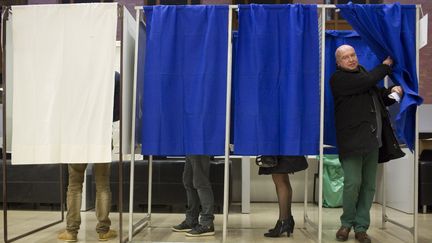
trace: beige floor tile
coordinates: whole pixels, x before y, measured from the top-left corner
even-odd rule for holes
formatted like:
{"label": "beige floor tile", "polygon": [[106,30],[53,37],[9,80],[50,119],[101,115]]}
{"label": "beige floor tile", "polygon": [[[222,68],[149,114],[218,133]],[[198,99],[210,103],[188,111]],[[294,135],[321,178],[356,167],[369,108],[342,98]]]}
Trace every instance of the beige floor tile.
{"label": "beige floor tile", "polygon": [[[279,242],[306,243],[317,242],[317,231],[312,227],[303,225],[303,204],[293,204],[293,212],[296,223],[294,233],[291,237],[267,238],[262,235],[275,224],[278,214],[277,203],[252,203],[251,208],[251,214],[241,214],[238,206],[232,206],[230,210],[227,243],[275,243]],[[187,237],[182,233],[171,232],[171,227],[184,219],[184,214],[160,214],[152,214],[151,227],[146,228],[133,237],[133,242],[143,243],[148,242],[205,242],[214,243],[222,241],[222,215],[216,215],[215,224],[216,232],[215,236],[193,238]],[[8,214],[8,226],[9,238],[13,237],[54,221],[60,219],[60,212],[28,211],[16,211],[10,210]],[[374,243],[403,243],[412,242],[412,236],[408,231],[390,223],[386,223],[386,229],[382,230],[381,215],[381,206],[375,204],[371,211],[371,227],[368,232]],[[323,209],[323,242],[337,242],[334,235],[339,226],[339,217],[342,209]],[[18,243],[30,242],[39,243],[57,243],[56,235],[65,228],[65,221],[54,226],[16,241]],[[81,229],[78,235],[79,242],[98,242],[95,230],[96,220],[93,212],[84,212],[82,216],[82,222]],[[432,214],[419,214],[419,243],[432,243]],[[387,215],[391,218],[406,225],[412,225],[412,215],[388,209]],[[316,222],[318,214],[317,206],[309,204],[308,216],[312,221]],[[128,228],[128,213],[123,213],[123,236],[127,236]],[[118,230],[119,214],[114,212],[111,217],[113,223],[112,228]],[[142,218],[144,214],[134,214],[134,220],[136,221]],[[3,222],[0,222],[0,236],[3,240]],[[354,237],[352,233],[347,243],[355,243]],[[119,242],[118,238],[107,242]]]}

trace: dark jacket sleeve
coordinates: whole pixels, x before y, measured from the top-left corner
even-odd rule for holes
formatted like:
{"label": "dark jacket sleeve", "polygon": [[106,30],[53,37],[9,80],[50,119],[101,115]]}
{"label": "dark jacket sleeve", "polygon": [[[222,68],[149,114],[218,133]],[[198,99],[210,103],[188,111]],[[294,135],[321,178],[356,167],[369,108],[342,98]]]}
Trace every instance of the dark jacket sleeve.
{"label": "dark jacket sleeve", "polygon": [[332,90],[335,95],[352,95],[365,92],[374,86],[387,75],[391,73],[391,67],[384,64],[380,64],[369,72],[363,70],[363,67],[360,67],[363,71],[358,72],[338,71],[332,76],[331,81]]}

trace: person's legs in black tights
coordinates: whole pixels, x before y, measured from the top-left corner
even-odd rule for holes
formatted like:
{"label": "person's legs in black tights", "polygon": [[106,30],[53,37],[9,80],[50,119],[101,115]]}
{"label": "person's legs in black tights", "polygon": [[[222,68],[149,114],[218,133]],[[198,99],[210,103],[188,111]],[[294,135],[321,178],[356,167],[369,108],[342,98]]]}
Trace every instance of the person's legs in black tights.
{"label": "person's legs in black tights", "polygon": [[295,223],[291,212],[292,190],[289,179],[288,174],[271,174],[275,185],[278,198],[279,210],[279,218],[274,228],[269,230],[269,232],[265,233],[264,236],[269,237],[277,237],[281,236],[286,231],[288,238],[293,231]]}
{"label": "person's legs in black tights", "polygon": [[292,214],[291,211],[292,194],[292,190],[288,174],[272,174],[272,178],[275,185],[276,190],[278,198],[279,210],[279,220],[285,220],[290,218]]}

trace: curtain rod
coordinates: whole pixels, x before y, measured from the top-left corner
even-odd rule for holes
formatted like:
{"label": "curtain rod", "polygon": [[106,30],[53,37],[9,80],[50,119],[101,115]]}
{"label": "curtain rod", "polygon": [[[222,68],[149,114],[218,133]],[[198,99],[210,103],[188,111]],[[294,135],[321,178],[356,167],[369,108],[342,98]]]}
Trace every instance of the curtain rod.
{"label": "curtain rod", "polygon": [[[332,4],[317,4],[317,6],[319,9],[324,8],[334,9],[337,8],[336,5]],[[238,5],[229,5],[229,8],[232,9],[238,9]],[[139,10],[143,8],[143,6],[135,6],[135,10]],[[421,4],[415,4],[416,8],[421,8]],[[152,5],[148,5],[146,6],[150,6]],[[153,5],[151,6],[156,6],[154,5]]]}

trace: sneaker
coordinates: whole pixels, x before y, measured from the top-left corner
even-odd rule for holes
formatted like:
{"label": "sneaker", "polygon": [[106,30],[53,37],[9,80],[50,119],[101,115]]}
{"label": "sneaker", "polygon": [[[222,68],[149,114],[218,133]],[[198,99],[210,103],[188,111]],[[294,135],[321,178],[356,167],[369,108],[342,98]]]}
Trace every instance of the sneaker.
{"label": "sneaker", "polygon": [[204,226],[199,224],[196,226],[191,230],[186,233],[186,236],[193,237],[207,236],[211,236],[215,234],[214,226]]}
{"label": "sneaker", "polygon": [[117,237],[117,232],[115,230],[111,230],[111,228],[108,232],[104,233],[99,233],[99,241],[107,241],[109,240]]}
{"label": "sneaker", "polygon": [[66,230],[62,232],[58,235],[58,239],[61,240],[65,241],[66,242],[76,242],[77,240],[77,234],[74,234],[70,233]]}
{"label": "sneaker", "polygon": [[172,227],[172,230],[175,232],[187,232],[192,230],[196,225],[197,224],[193,225],[190,225],[184,221],[178,225]]}

